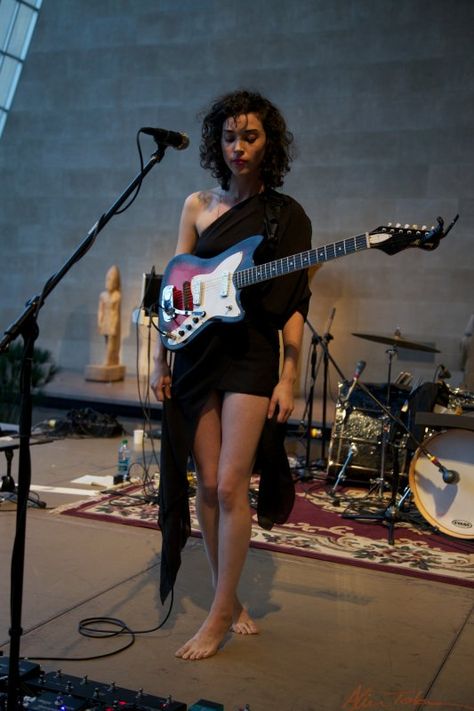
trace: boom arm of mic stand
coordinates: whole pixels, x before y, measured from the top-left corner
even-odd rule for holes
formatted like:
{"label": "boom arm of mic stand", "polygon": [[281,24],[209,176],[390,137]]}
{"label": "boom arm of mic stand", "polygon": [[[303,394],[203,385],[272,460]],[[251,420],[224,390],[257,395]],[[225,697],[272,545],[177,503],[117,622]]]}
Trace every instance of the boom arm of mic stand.
{"label": "boom arm of mic stand", "polygon": [[21,393],[19,426],[20,444],[19,450],[16,530],[11,561],[11,620],[7,707],[8,711],[17,711],[19,706],[20,680],[19,673],[22,605],[26,528],[26,514],[31,476],[31,466],[30,447],[32,412],[31,383],[31,367],[34,345],[39,333],[37,318],[46,298],[75,263],[79,261],[92,246],[98,234],[142,181],[155,164],[161,161],[165,149],[162,145],[150,158],[148,162],[107,212],[102,215],[73,254],[59,270],[49,278],[43,288],[41,295],[33,297],[27,302],[25,310],[6,330],[0,344],[0,354],[7,350],[10,345],[20,334],[24,341],[24,361],[21,377]]}
{"label": "boom arm of mic stand", "polygon": [[98,234],[114,215],[141,182],[156,163],[160,162],[164,154],[164,148],[160,148],[150,158],[148,162],[132,182],[106,213],[101,216],[75,251],[62,267],[50,277],[44,286],[41,294],[33,297],[27,302],[25,310],[4,332],[4,336],[0,342],[0,353],[4,352],[15,339],[22,334],[25,325],[32,316],[36,317],[46,298],[62,279],[75,263],[79,261],[92,246]]}

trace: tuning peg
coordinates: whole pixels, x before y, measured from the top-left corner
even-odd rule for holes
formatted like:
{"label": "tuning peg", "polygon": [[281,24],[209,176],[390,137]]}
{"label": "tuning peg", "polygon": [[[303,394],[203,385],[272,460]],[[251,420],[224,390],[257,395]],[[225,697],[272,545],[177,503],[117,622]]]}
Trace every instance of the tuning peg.
{"label": "tuning peg", "polygon": [[414,230],[418,230],[418,226],[417,224],[413,224],[412,227]]}
{"label": "tuning peg", "polygon": [[421,229],[423,230],[421,231],[425,231],[427,230],[427,226],[425,225],[423,225]]}
{"label": "tuning peg", "polygon": [[392,222],[388,222],[388,227],[391,227],[392,226]]}
{"label": "tuning peg", "polygon": [[404,229],[409,229],[410,227],[410,226],[408,223],[404,225]]}
{"label": "tuning peg", "polygon": [[401,228],[401,223],[396,223],[395,227],[397,228]]}

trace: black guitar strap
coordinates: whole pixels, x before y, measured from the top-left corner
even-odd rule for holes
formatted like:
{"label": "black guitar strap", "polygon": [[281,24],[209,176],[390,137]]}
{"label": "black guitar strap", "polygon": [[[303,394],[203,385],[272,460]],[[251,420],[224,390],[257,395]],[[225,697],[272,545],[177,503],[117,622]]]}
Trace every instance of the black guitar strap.
{"label": "black guitar strap", "polygon": [[274,191],[265,192],[264,205],[264,229],[266,238],[266,242],[270,245],[273,250],[276,249],[278,242],[278,231],[279,219],[281,208],[285,203],[285,198]]}

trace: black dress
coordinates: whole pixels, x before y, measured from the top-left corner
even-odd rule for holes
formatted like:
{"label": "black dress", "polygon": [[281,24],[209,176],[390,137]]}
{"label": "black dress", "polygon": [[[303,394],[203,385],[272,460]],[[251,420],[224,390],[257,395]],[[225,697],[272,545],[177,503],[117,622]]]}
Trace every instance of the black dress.
{"label": "black dress", "polygon": [[[163,535],[160,594],[163,602],[173,586],[180,563],[180,553],[190,533],[190,522],[188,501],[187,464],[199,415],[211,391],[238,392],[270,397],[279,377],[279,331],[294,312],[298,311],[306,318],[310,295],[306,271],[299,271],[242,290],[242,304],[246,313],[243,321],[211,324],[174,355],[172,382],[172,398],[163,404],[159,504],[159,524]],[[241,202],[213,222],[199,237],[195,255],[204,258],[215,256],[250,236],[263,233],[266,238],[254,257],[257,264],[288,256],[311,248],[311,224],[302,207],[289,197],[270,190]],[[265,424],[256,461],[261,473],[259,491],[258,522],[267,529],[286,520],[294,503],[294,488],[284,447],[285,428],[274,420]]]}

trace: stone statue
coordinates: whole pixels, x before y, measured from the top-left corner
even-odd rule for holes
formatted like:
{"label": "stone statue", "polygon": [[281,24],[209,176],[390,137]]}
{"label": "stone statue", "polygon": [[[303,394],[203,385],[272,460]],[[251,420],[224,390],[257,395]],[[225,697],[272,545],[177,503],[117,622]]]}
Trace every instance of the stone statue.
{"label": "stone statue", "polygon": [[120,339],[121,331],[121,306],[120,273],[118,267],[114,265],[108,270],[105,283],[106,289],[100,293],[97,316],[97,322],[99,333],[105,336],[106,350],[104,365],[115,365],[119,364]]}
{"label": "stone statue", "polygon": [[123,380],[125,373],[125,367],[120,364],[121,326],[121,287],[120,272],[118,266],[112,265],[106,273],[105,290],[100,293],[97,314],[97,324],[99,333],[105,337],[106,349],[103,365],[90,365],[86,367],[85,376],[86,380],[100,381],[105,382]]}

